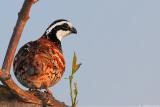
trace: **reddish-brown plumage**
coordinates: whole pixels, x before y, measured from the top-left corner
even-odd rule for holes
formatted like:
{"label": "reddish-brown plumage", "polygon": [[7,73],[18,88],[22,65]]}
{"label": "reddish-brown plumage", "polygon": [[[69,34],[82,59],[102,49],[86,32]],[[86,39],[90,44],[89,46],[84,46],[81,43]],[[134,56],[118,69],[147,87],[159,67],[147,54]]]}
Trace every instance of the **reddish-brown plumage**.
{"label": "reddish-brown plumage", "polygon": [[61,40],[65,37],[72,33],[77,34],[77,31],[73,26],[71,22],[63,19],[60,19],[55,21],[49,26],[41,37],[41,38],[35,41],[32,41],[28,43],[21,47],[16,56],[13,63],[14,73],[17,79],[21,84],[30,89],[45,89],[50,93],[48,89],[48,87],[52,86],[58,82],[61,79],[65,69],[65,62],[64,57],[62,53],[61,44]]}
{"label": "reddish-brown plumage", "polygon": [[36,41],[30,42],[24,45],[18,52],[14,60],[13,66],[15,75],[19,82],[26,87],[33,89],[46,89],[51,86],[52,86],[58,82],[61,78],[64,72],[65,68],[65,61],[62,52],[61,47],[55,42],[53,42],[45,38],[40,38],[40,39]]}

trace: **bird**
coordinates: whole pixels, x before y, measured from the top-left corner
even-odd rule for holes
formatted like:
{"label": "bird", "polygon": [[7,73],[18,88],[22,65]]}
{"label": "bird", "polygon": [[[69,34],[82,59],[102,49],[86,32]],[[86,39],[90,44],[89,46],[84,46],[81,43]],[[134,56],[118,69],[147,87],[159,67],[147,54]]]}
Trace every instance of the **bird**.
{"label": "bird", "polygon": [[51,92],[48,87],[54,86],[62,77],[64,73],[66,65],[65,60],[62,49],[61,40],[62,42],[63,38],[71,34],[77,34],[77,30],[76,29],[70,21],[63,19],[59,19],[57,20],[56,20],[52,23],[50,25],[45,31],[43,35],[35,41],[31,41],[22,46],[17,53],[14,58],[13,65],[14,74],[17,79],[22,85],[30,90],[38,90],[45,89],[45,92],[51,94]]}

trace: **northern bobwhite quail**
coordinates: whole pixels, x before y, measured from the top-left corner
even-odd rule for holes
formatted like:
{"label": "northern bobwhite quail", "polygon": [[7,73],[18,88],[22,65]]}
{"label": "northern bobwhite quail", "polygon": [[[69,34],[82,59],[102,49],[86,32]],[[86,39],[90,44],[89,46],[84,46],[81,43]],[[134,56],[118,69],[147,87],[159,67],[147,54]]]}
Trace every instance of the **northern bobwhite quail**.
{"label": "northern bobwhite quail", "polygon": [[61,44],[61,40],[68,35],[72,33],[77,33],[76,29],[73,26],[71,22],[63,19],[60,19],[55,21],[47,28],[45,32],[38,40],[29,42],[20,48],[14,59],[13,65],[14,73],[18,81],[24,86],[32,90],[33,89],[46,89],[49,93],[51,92],[47,89],[57,83],[62,77],[63,74],[65,69],[65,60],[62,51]]}

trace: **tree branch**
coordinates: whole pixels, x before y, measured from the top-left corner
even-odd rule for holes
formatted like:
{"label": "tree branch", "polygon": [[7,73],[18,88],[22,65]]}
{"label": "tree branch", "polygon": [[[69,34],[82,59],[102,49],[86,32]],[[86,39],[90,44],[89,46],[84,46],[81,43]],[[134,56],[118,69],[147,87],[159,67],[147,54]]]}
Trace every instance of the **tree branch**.
{"label": "tree branch", "polygon": [[[16,51],[16,49],[18,45],[19,40],[23,31],[24,27],[26,23],[29,18],[29,14],[31,7],[35,2],[35,0],[25,0],[23,5],[22,8],[18,14],[18,19],[12,35],[7,51],[5,58],[3,63],[2,70],[6,72],[3,73],[5,74],[1,73],[0,74],[6,75],[10,75],[10,71],[12,62],[14,57],[14,55]],[[28,100],[28,102],[40,103],[42,102],[35,97],[34,99],[34,96],[30,97],[32,96],[28,93],[27,93],[21,89],[14,83],[12,79],[7,80],[3,80],[3,77],[2,79],[2,83],[8,87],[13,93],[19,95],[19,96],[23,96],[25,100]]]}
{"label": "tree branch", "polygon": [[15,82],[10,78],[10,71],[13,59],[18,45],[18,43],[20,39],[22,33],[27,21],[28,21],[29,17],[29,13],[31,8],[33,4],[37,2],[39,0],[25,0],[23,5],[19,13],[18,14],[18,19],[11,38],[7,51],[3,64],[2,69],[0,71],[0,78],[2,82],[5,86],[4,90],[6,89],[10,91],[14,96],[16,96],[22,100],[26,102],[34,103],[38,104],[42,104],[47,103],[45,104],[53,105],[57,107],[66,107],[66,105],[65,104],[60,102],[56,100],[51,96],[47,96],[45,93],[39,92],[32,92],[34,93],[28,92],[23,90],[15,84]]}
{"label": "tree branch", "polygon": [[2,69],[6,71],[5,72],[6,74],[10,74],[10,70],[11,66],[14,56],[19,40],[23,31],[24,27],[26,23],[29,18],[29,14],[32,4],[33,4],[37,1],[33,0],[25,0],[24,4],[23,4],[22,8],[18,14],[18,19],[12,35],[8,48],[3,64]]}

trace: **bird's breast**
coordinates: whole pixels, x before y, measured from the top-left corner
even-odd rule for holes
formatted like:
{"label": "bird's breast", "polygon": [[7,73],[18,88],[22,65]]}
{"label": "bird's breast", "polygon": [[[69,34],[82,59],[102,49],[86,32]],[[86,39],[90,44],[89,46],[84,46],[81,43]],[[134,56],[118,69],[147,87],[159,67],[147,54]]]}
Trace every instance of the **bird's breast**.
{"label": "bird's breast", "polygon": [[46,40],[40,40],[38,41],[30,42],[23,46],[18,52],[14,60],[13,66],[15,75],[20,83],[21,83],[25,86],[30,88],[33,87],[39,88],[42,87],[48,87],[53,85],[59,81],[63,74],[65,69],[65,60],[62,51],[55,45],[53,43]]}

